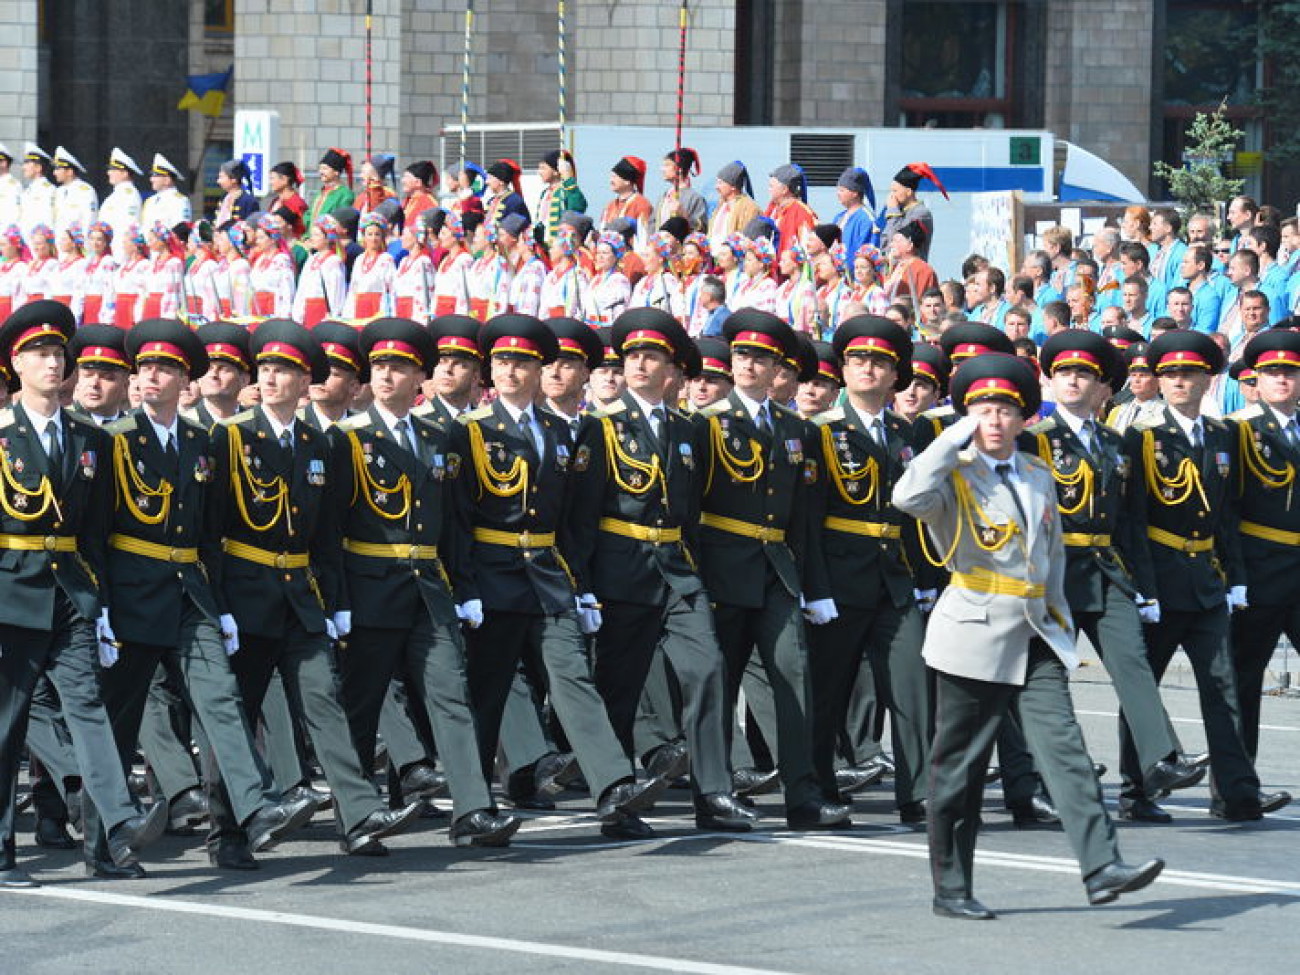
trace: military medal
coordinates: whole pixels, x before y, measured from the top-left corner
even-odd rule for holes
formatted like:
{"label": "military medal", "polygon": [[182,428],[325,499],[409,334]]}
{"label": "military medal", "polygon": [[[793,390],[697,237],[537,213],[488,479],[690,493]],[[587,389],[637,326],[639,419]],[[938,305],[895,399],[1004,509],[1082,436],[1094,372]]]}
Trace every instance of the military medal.
{"label": "military medal", "polygon": [[28,506],[28,499],[26,494],[15,494],[13,501],[13,506],[20,510],[26,510]]}
{"label": "military medal", "polygon": [[374,463],[373,449],[373,445],[371,441],[366,441],[362,444],[365,461],[368,465]]}
{"label": "military medal", "polygon": [[1216,452],[1215,458],[1217,468],[1219,472],[1220,476],[1226,477],[1230,469],[1230,460],[1228,452]]}
{"label": "military medal", "polygon": [[147,513],[149,504],[148,498],[143,495],[137,495],[135,498],[135,504],[138,510]]}
{"label": "military medal", "polygon": [[382,454],[377,457],[376,464],[379,468],[383,469],[386,465],[386,459]]}
{"label": "military medal", "polygon": [[88,479],[93,479],[96,468],[96,452],[92,450],[82,452],[79,462],[83,478]]}
{"label": "military medal", "polygon": [[997,526],[989,525],[984,525],[980,527],[980,538],[983,545],[987,546],[991,546],[997,543],[1000,533]]}
{"label": "military medal", "polygon": [[790,464],[797,464],[801,462],[803,458],[801,439],[795,438],[785,441],[785,444]]}
{"label": "military medal", "polygon": [[142,460],[137,460],[136,467],[137,471],[140,475],[144,475],[146,472],[146,466]]}
{"label": "military medal", "polygon": [[590,449],[586,446],[579,446],[577,449],[573,459],[572,470],[577,473],[585,472],[588,469],[590,461]]}
{"label": "military medal", "polygon": [[643,475],[639,472],[633,472],[629,477],[629,484],[635,489],[639,489],[643,487],[644,483]]}
{"label": "military medal", "polygon": [[199,482],[204,482],[208,480],[210,476],[210,466],[208,457],[205,455],[201,455],[196,459],[195,480]]}
{"label": "military medal", "polygon": [[388,496],[382,490],[376,490],[374,493],[374,499],[376,504],[382,506],[386,504]]}
{"label": "military medal", "polygon": [[694,469],[694,461],[690,443],[681,443],[679,446],[679,453],[683,464],[689,469]]}
{"label": "military medal", "polygon": [[12,468],[16,474],[22,474],[25,469],[25,464],[21,457],[15,457],[12,461]]}
{"label": "military medal", "polygon": [[313,459],[309,461],[307,473],[307,479],[309,483],[315,486],[323,486],[325,482],[325,471],[323,459]]}
{"label": "military medal", "polygon": [[445,475],[445,463],[442,454],[435,454],[432,460],[431,467],[431,471],[434,478],[441,481]]}
{"label": "military medal", "polygon": [[563,444],[557,444],[556,449],[556,458],[557,466],[562,469],[566,469],[569,462],[569,449]]}

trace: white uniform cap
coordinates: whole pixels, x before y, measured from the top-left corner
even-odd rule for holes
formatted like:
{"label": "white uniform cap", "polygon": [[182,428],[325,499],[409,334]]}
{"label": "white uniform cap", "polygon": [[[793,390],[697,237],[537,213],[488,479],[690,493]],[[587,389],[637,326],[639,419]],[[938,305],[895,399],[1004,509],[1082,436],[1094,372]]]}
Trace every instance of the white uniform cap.
{"label": "white uniform cap", "polygon": [[142,171],[132,157],[127,154],[119,148],[114,147],[110,155],[109,168],[118,169],[129,171],[138,176],[143,175]]}
{"label": "white uniform cap", "polygon": [[62,166],[66,166],[74,169],[79,173],[85,173],[85,168],[76,157],[63,147],[59,146],[55,151],[53,162],[55,167]]}
{"label": "white uniform cap", "polygon": [[24,157],[25,161],[42,161],[48,163],[51,161],[49,155],[33,142],[27,142],[24,147]]}
{"label": "white uniform cap", "polygon": [[160,175],[169,176],[176,180],[182,180],[185,176],[159,152],[154,154],[151,170],[151,175]]}

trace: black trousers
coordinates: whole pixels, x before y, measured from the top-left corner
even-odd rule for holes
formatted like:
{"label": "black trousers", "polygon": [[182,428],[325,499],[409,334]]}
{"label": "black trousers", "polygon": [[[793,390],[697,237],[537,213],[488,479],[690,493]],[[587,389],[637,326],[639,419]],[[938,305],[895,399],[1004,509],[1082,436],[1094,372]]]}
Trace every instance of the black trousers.
{"label": "black trousers", "polygon": [[1013,699],[1017,697],[1026,741],[1054,799],[1084,877],[1120,858],[1114,827],[1104,808],[1101,791],[1074,712],[1064,665],[1038,638],[1032,641],[1024,688],[938,673],[935,730],[931,753],[928,830],[932,876],[936,896],[973,897],[973,866],[976,842],[980,826],[985,771],[1000,728]]}
{"label": "black trousers", "polygon": [[1300,648],[1300,599],[1287,606],[1252,606],[1233,614],[1231,626],[1232,656],[1238,691],[1243,738],[1247,753],[1253,762],[1257,758],[1261,700],[1264,678],[1281,635],[1285,633],[1294,647]]}
{"label": "black trousers", "polygon": [[659,645],[678,680],[683,695],[682,722],[692,760],[692,780],[699,795],[731,792],[731,774],[726,747],[724,663],[720,652],[706,595],[702,592],[688,598],[672,594],[667,605],[662,607],[610,601],[603,606],[603,623],[595,642],[595,680],[621,744],[628,756],[635,756],[635,722],[648,675]]}

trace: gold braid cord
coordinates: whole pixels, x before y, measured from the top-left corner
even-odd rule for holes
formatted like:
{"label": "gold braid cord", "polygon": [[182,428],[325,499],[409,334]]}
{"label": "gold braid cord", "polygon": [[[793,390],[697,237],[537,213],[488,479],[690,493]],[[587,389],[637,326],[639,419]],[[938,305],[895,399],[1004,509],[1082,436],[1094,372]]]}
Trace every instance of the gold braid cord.
{"label": "gold braid cord", "polygon": [[1080,487],[1080,498],[1073,506],[1068,507],[1061,503],[1058,496],[1058,511],[1064,515],[1073,515],[1079,512],[1086,503],[1089,507],[1089,516],[1092,514],[1094,475],[1091,465],[1082,457],[1078,458],[1078,466],[1073,474],[1066,475],[1058,469],[1053,461],[1047,436],[1040,433],[1037,438],[1040,457],[1051,471],[1054,481],[1064,488]]}
{"label": "gold braid cord", "polygon": [[[846,471],[840,461],[836,450],[832,431],[829,426],[821,426],[821,434],[825,464],[838,494],[849,505],[864,505],[876,498],[879,492],[880,469],[875,456],[870,456],[862,469],[854,472]],[[865,479],[869,482],[862,498],[852,497],[844,485],[848,483],[858,483]]]}
{"label": "gold braid cord", "polygon": [[[396,484],[391,488],[387,488],[375,481],[370,472],[362,445],[356,431],[349,431],[348,435],[352,454],[354,473],[354,491],[352,499],[354,504],[358,494],[364,497],[369,508],[382,518],[392,521],[405,519],[411,510],[412,492],[412,485],[406,474],[402,473]],[[402,504],[401,509],[393,513],[383,509],[375,501],[375,494],[386,499],[396,495],[401,495]]]}
{"label": "gold braid cord", "polygon": [[750,455],[746,460],[728,451],[720,420],[717,416],[709,418],[710,441],[711,445],[709,470],[705,488],[706,494],[711,488],[715,470],[714,462],[718,460],[733,480],[743,483],[752,484],[761,478],[765,470],[765,466],[761,451],[761,445],[754,439],[749,440]]}
{"label": "gold braid cord", "polygon": [[[1166,506],[1173,507],[1180,505],[1188,499],[1194,490],[1199,496],[1204,510],[1208,512],[1210,508],[1202,487],[1199,471],[1193,461],[1188,456],[1181,459],[1173,476],[1167,477],[1160,473],[1155,454],[1155,439],[1154,430],[1143,430],[1143,459],[1146,481],[1150,494]],[[1167,489],[1173,496],[1167,498],[1164,493]]]}
{"label": "gold braid cord", "polygon": [[[19,483],[14,476],[7,451],[0,448],[0,475],[3,479],[4,485],[0,492],[0,506],[8,516],[18,521],[29,522],[37,520],[45,514],[51,506],[56,504],[53,489],[48,477],[43,476],[35,490],[28,490]],[[42,502],[39,508],[33,512],[15,508],[10,501],[10,492],[24,498],[40,498]]]}
{"label": "gold braid cord", "polygon": [[487,455],[486,445],[480,426],[477,422],[472,422],[467,425],[471,444],[471,454],[479,485],[478,498],[482,498],[484,491],[503,498],[512,497],[522,492],[526,494],[528,486],[529,472],[527,462],[523,456],[515,455],[513,463],[507,471],[500,471],[493,467]]}
{"label": "gold braid cord", "polygon": [[[119,509],[124,503],[135,519],[144,525],[157,525],[166,519],[170,510],[170,500],[175,488],[171,483],[160,477],[157,487],[150,487],[133,465],[128,441],[125,436],[114,436],[113,457],[117,503]],[[159,510],[155,515],[148,514],[148,499],[161,498]]]}
{"label": "gold braid cord", "polygon": [[[667,489],[662,468],[657,453],[648,464],[632,457],[623,450],[612,420],[602,416],[601,421],[610,475],[619,488],[629,494],[639,496],[647,493],[658,483],[662,485],[665,493]],[[638,474],[645,475],[645,482],[638,487],[628,482],[622,475],[622,464]]]}
{"label": "gold braid cord", "polygon": [[[256,532],[266,531],[275,526],[284,517],[288,507],[288,486],[284,479],[278,475],[267,481],[259,480],[253,473],[243,451],[243,435],[238,425],[230,425],[228,429],[232,489],[239,512],[247,527]],[[261,524],[255,523],[249,511],[247,490],[250,485],[253,491],[253,501],[275,505],[274,511],[269,520]]]}
{"label": "gold braid cord", "polygon": [[[977,502],[969,485],[962,475],[954,470],[952,477],[958,510],[956,531],[950,548],[942,557],[936,559],[930,549],[923,526],[917,522],[922,554],[935,567],[948,566],[964,533],[969,533],[976,546],[987,552],[995,552],[1006,546],[1013,536],[1020,532],[1019,526],[1013,521],[1001,526],[994,525],[988,515]],[[984,530],[992,531],[992,540],[986,543],[982,536]]]}
{"label": "gold braid cord", "polygon": [[1238,427],[1242,462],[1239,477],[1239,492],[1244,491],[1245,473],[1247,468],[1264,488],[1276,490],[1287,487],[1287,509],[1290,510],[1291,494],[1296,476],[1295,468],[1289,463],[1285,463],[1282,469],[1271,466],[1262,456],[1255,441],[1250,425],[1243,421]]}

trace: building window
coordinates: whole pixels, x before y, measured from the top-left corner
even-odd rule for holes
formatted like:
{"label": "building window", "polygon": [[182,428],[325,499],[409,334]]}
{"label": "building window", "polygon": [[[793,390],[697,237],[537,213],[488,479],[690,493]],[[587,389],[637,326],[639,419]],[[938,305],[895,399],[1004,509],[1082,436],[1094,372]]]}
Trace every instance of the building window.
{"label": "building window", "polygon": [[204,0],[204,26],[208,31],[223,32],[234,32],[234,0]]}
{"label": "building window", "polygon": [[1026,58],[1022,4],[1008,1],[955,3],[949,0],[908,0],[902,8],[899,122],[905,127],[1013,127],[1027,124],[1018,105],[1024,83],[1020,67]]}

